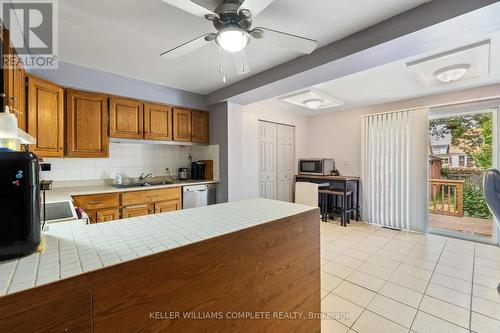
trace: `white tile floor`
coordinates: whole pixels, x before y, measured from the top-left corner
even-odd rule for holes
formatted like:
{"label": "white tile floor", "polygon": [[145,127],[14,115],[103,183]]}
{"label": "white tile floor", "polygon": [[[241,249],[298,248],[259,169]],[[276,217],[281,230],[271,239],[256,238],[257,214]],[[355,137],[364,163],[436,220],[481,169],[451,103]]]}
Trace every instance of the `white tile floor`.
{"label": "white tile floor", "polygon": [[321,223],[321,262],[322,312],[331,314],[322,321],[322,332],[327,333],[364,333],[417,332],[421,333],[450,332],[500,333],[500,294],[495,290],[500,280],[500,248],[482,244],[438,236],[396,231],[354,221],[346,228],[341,227],[336,222]]}

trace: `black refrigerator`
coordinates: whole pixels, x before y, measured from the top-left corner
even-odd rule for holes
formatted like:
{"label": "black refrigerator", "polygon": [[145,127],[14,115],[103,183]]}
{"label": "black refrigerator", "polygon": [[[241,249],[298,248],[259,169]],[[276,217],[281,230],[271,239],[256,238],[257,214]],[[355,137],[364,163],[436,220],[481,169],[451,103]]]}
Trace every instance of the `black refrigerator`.
{"label": "black refrigerator", "polygon": [[37,158],[34,154],[27,152],[0,152],[0,260],[4,260],[23,256],[31,254],[35,252],[41,240],[41,206],[40,193],[39,162]]}

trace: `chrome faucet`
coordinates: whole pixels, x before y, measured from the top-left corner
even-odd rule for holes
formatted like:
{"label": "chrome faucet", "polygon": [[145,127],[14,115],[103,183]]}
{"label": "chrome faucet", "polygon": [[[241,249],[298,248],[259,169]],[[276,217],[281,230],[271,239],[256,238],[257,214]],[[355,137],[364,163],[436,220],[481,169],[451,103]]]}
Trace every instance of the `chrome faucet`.
{"label": "chrome faucet", "polygon": [[148,177],[152,177],[153,175],[154,174],[150,173],[146,175],[145,176],[143,172],[139,178],[139,182],[140,180],[141,182],[148,178]]}

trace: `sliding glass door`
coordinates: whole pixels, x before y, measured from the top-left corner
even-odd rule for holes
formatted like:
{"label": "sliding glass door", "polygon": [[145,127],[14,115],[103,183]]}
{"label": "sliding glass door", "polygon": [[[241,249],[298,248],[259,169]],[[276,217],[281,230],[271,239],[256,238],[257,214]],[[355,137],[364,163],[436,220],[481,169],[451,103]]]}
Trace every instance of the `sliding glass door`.
{"label": "sliding glass door", "polygon": [[429,147],[428,184],[429,198],[428,207],[429,221],[428,228],[429,232],[466,239],[497,243],[497,224],[484,198],[483,181],[484,172],[489,169],[497,167],[498,108],[484,103],[472,104],[431,110],[429,121]]}

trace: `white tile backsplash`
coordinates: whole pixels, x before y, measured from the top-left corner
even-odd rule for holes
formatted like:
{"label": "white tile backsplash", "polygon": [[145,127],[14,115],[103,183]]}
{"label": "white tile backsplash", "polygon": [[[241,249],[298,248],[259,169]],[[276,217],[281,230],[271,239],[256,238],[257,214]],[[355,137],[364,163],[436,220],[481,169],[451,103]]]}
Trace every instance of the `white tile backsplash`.
{"label": "white tile backsplash", "polygon": [[214,178],[219,180],[219,146],[182,146],[110,143],[110,154],[109,158],[44,158],[44,162],[51,163],[52,167],[50,172],[42,172],[42,178],[57,181],[90,180],[113,179],[119,170],[124,177],[137,177],[142,173],[151,173],[157,176],[162,176],[166,174],[166,168],[171,169],[171,175],[177,175],[178,168],[183,167],[189,167],[189,156],[192,156],[193,160],[202,160],[207,159],[214,160]]}

